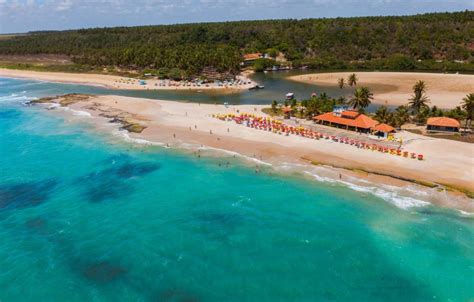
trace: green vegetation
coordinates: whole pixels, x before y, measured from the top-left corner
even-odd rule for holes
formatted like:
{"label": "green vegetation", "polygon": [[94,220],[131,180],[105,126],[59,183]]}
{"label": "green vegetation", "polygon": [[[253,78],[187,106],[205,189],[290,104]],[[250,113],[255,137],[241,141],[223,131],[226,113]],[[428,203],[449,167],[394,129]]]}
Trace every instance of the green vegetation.
{"label": "green vegetation", "polygon": [[420,80],[413,87],[413,94],[409,101],[408,105],[409,107],[415,115],[418,122],[421,122],[426,119],[426,117],[429,113],[429,106],[427,105],[430,101],[426,95],[426,84]]}
{"label": "green vegetation", "polygon": [[[135,27],[100,28],[63,31],[37,32],[0,39],[0,54],[34,55],[39,54],[64,54],[70,56],[73,62],[85,68],[102,70],[112,66],[121,70],[136,71],[150,70],[164,77],[188,77],[197,75],[207,68],[219,73],[232,74],[238,73],[243,53],[262,52],[274,57],[281,53],[295,67],[304,65],[314,69],[327,70],[345,69],[362,70],[426,70],[474,72],[474,52],[472,44],[474,40],[474,11],[439,13],[410,16],[344,18],[322,19],[249,21]],[[270,65],[272,60],[256,61],[257,71]]]}
{"label": "green vegetation", "polygon": [[256,59],[252,66],[255,72],[261,72],[268,68],[270,68],[277,63],[276,62],[276,61],[270,59],[266,59],[262,58],[262,59]]}
{"label": "green vegetation", "polygon": [[[429,107],[429,100],[426,96],[427,86],[423,81],[417,81],[413,87],[413,94],[406,104],[398,107],[394,110],[389,109],[386,105],[379,106],[374,114],[369,114],[376,120],[381,123],[385,123],[398,128],[409,122],[424,124],[429,117],[435,117],[446,116],[461,121],[465,120],[465,128],[468,129],[472,127],[472,121],[474,114],[474,92],[465,96],[459,106],[450,110],[442,110],[435,106]],[[290,101],[285,100],[283,104],[285,106],[291,105],[293,111],[290,115],[300,118],[312,119],[316,115],[332,111],[335,105],[348,105],[362,113],[370,105],[373,98],[373,93],[366,87],[357,87],[354,91],[354,95],[348,100],[342,97],[337,99],[329,97],[326,93],[322,92],[319,96],[315,95],[312,98],[303,100],[299,103],[295,98]],[[264,110],[264,112],[273,116],[282,114],[281,105],[275,100],[271,104],[271,109]],[[350,74],[348,81],[357,81],[356,74]],[[470,139],[459,138],[459,140],[470,141]]]}
{"label": "green vegetation", "polygon": [[356,74],[352,73],[354,74],[349,75],[348,79],[347,80],[347,81],[349,85],[349,86],[353,86],[357,85],[358,78],[357,78]]}
{"label": "green vegetation", "polygon": [[60,72],[80,73],[93,72],[101,72],[101,68],[89,66],[89,65],[74,64],[58,65],[43,65],[31,63],[22,63],[4,62],[0,61],[0,68],[14,69],[21,70],[45,71]]}
{"label": "green vegetation", "polygon": [[5,40],[10,39],[16,36],[17,35],[9,34],[0,34],[0,40]]}
{"label": "green vegetation", "polygon": [[470,93],[463,98],[463,102],[461,104],[462,109],[466,112],[465,122],[465,127],[466,129],[471,127],[472,125],[472,120],[474,116],[474,93]]}
{"label": "green vegetation", "polygon": [[397,107],[395,111],[391,111],[388,107],[383,105],[378,108],[375,113],[373,117],[377,122],[388,124],[396,128],[399,128],[410,120],[410,116],[409,109],[406,105]]}
{"label": "green vegetation", "polygon": [[362,111],[370,105],[373,98],[373,93],[366,87],[357,87],[354,92],[354,96],[350,99],[348,103],[352,108],[357,110]]}
{"label": "green vegetation", "polygon": [[341,89],[343,89],[345,84],[345,82],[344,78],[339,78],[338,81],[338,87]]}

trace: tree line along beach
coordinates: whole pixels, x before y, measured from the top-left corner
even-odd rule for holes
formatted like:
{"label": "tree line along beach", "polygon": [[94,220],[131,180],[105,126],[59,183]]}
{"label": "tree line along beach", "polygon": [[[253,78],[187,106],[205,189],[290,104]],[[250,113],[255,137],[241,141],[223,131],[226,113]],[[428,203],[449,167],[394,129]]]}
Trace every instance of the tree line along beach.
{"label": "tree line along beach", "polygon": [[[30,32],[0,34],[0,266],[0,301],[220,301],[470,301],[474,295],[474,127],[474,11],[426,13],[422,12],[470,8],[466,0],[446,2],[435,0],[424,6],[415,6],[409,1],[347,1],[341,5],[323,1],[240,1],[189,1],[181,3],[126,1],[0,1],[0,29],[34,27]],[[342,10],[355,17],[213,22],[180,24],[192,20],[231,20],[247,10],[246,17],[309,15],[337,16]],[[358,17],[361,11],[374,13],[418,11],[419,15]],[[83,28],[87,26],[165,22],[169,16],[177,24]],[[37,30],[41,28],[69,28],[76,23],[77,30]],[[211,16],[226,7],[224,14]]]}

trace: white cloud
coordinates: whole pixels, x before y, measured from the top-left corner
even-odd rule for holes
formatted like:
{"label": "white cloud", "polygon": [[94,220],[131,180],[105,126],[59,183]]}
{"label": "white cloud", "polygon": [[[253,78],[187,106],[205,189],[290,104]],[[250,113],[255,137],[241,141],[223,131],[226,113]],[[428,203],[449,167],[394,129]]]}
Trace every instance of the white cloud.
{"label": "white cloud", "polygon": [[182,23],[212,21],[219,21],[251,19],[288,18],[300,18],[321,17],[402,14],[411,14],[436,11],[474,10],[474,0],[417,0],[415,5],[413,0],[263,0],[0,0],[0,33],[50,29],[63,29],[104,26]]}
{"label": "white cloud", "polygon": [[65,11],[71,9],[73,5],[73,1],[71,0],[66,0],[58,2],[55,8],[55,10],[60,12],[61,11]]}

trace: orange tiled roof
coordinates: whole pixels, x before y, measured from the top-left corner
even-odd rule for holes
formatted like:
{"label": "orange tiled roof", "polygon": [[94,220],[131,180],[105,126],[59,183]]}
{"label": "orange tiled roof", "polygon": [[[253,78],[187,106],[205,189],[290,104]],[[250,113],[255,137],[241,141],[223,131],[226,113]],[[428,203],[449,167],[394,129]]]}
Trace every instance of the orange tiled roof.
{"label": "orange tiled roof", "polygon": [[329,122],[342,125],[355,127],[365,129],[369,129],[373,127],[378,124],[378,122],[363,114],[358,114],[357,118],[345,118],[341,116],[337,116],[332,113],[334,112],[329,112],[317,116],[312,119],[319,120]]}
{"label": "orange tiled roof", "polygon": [[340,114],[343,116],[351,117],[352,118],[356,118],[359,114],[359,112],[355,111],[344,111]]}
{"label": "orange tiled roof", "polygon": [[246,54],[242,57],[244,57],[244,60],[254,60],[258,59],[262,57],[262,54],[260,53],[249,53],[251,54]]}
{"label": "orange tiled roof", "polygon": [[446,127],[450,127],[459,128],[460,126],[460,122],[455,119],[444,117],[432,117],[427,119],[427,125],[433,126]]}
{"label": "orange tiled roof", "polygon": [[384,123],[382,123],[373,127],[372,130],[378,131],[380,132],[389,133],[395,131],[395,128],[391,127],[391,126]]}
{"label": "orange tiled roof", "polygon": [[282,110],[285,114],[286,113],[293,111],[293,109],[292,108],[288,106],[289,107],[283,107]]}

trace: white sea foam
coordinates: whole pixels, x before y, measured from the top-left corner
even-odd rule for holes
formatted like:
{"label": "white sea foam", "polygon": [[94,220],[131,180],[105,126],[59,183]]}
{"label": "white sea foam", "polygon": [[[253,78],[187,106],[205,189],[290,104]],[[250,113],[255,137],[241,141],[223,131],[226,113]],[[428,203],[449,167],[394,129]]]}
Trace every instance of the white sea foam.
{"label": "white sea foam", "polygon": [[474,217],[474,212],[467,212],[462,210],[458,210],[461,215],[465,217]]}
{"label": "white sea foam", "polygon": [[272,164],[259,159],[241,154],[237,152],[227,150],[213,147],[205,146],[201,147],[200,147],[197,149],[204,150],[210,150],[215,151],[245,159],[246,160],[250,161],[263,165],[268,166],[272,166]]}
{"label": "white sea foam", "polygon": [[55,103],[48,103],[48,109],[59,109],[68,112],[70,112],[72,115],[80,117],[92,117],[92,116],[89,112],[85,111],[72,109],[68,107],[64,107],[59,104]]}
{"label": "white sea foam", "polygon": [[378,187],[373,186],[371,187],[367,187],[345,182],[346,185],[353,190],[357,191],[362,192],[370,193],[381,198],[386,201],[402,209],[409,209],[409,208],[426,206],[430,204],[429,202],[418,199],[412,197],[406,196],[401,195],[402,192],[398,192],[385,188],[387,186],[381,185]]}
{"label": "white sea foam", "polygon": [[[274,167],[276,171],[289,172],[293,171],[298,173],[302,171],[316,180],[320,182],[343,185],[353,190],[374,195],[402,209],[406,209],[425,206],[431,204],[419,198],[426,197],[430,194],[413,186],[407,186],[403,188],[380,184],[374,184],[367,180],[353,177],[345,176],[349,181],[338,179],[339,174],[335,169],[318,166],[319,167],[313,167],[304,164],[282,163],[276,166],[259,159],[241,154],[236,152],[218,148],[193,144],[182,143],[172,147],[191,150],[203,150],[214,151],[236,157],[262,165]],[[152,146],[160,146],[165,148],[169,148],[168,144],[160,142],[151,141],[144,139],[131,137],[128,131],[114,128],[113,134],[128,142],[136,144]],[[83,117],[91,117],[92,115],[88,112],[76,110],[64,107],[65,111],[70,111],[75,115]],[[49,104],[51,106],[58,105],[56,104]],[[471,213],[465,213],[467,216]]]}
{"label": "white sea foam", "polygon": [[32,100],[37,99],[34,97],[12,93],[12,94],[4,96],[0,96],[0,102],[14,102],[23,101],[23,102]]}
{"label": "white sea foam", "polygon": [[61,105],[56,103],[49,103],[48,105],[47,103],[47,108],[50,109],[55,109],[61,107]]}
{"label": "white sea foam", "polygon": [[165,144],[160,142],[155,142],[139,138],[134,138],[130,136],[128,131],[124,130],[117,130],[112,133],[120,137],[126,141],[132,143],[140,144],[141,145],[160,146],[165,146]]}
{"label": "white sea foam", "polygon": [[[350,179],[350,181],[346,181],[322,175],[323,173],[320,168],[319,174],[317,171],[303,171],[307,174],[311,176],[318,181],[327,183],[343,185],[355,191],[371,194],[380,198],[402,209],[409,209],[409,208],[426,206],[430,204],[429,202],[414,197],[411,195],[427,195],[427,193],[422,191],[417,191],[412,188],[401,188],[399,187],[381,184],[374,184],[366,180],[352,177],[344,177]],[[405,196],[410,195],[412,196]]]}
{"label": "white sea foam", "polygon": [[70,109],[71,112],[72,110],[73,115],[78,116],[88,117],[92,117],[92,116],[89,112],[85,111],[77,110]]}

